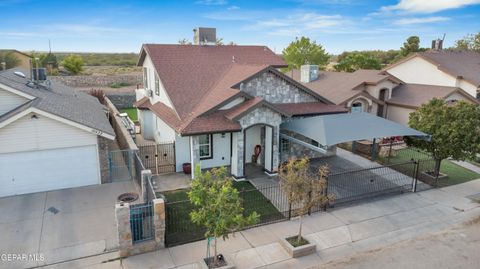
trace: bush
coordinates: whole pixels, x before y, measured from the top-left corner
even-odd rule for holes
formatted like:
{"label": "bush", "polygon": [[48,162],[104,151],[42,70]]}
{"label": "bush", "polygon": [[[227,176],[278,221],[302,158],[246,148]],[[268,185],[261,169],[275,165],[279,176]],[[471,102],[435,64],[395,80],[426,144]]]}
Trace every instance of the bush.
{"label": "bush", "polygon": [[117,83],[113,83],[109,86],[112,88],[119,88],[129,86],[132,84],[125,82],[115,82]]}
{"label": "bush", "polygon": [[62,62],[62,66],[68,71],[75,75],[76,75],[83,71],[83,67],[84,63],[82,57],[78,55],[72,55],[74,54],[67,56]]}

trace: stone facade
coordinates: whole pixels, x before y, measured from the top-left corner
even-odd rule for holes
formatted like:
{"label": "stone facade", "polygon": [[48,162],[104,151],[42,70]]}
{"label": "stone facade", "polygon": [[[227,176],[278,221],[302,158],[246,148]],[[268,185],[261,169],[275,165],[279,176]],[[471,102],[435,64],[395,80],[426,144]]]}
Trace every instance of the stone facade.
{"label": "stone facade", "polygon": [[270,72],[265,72],[259,76],[254,78],[247,82],[241,85],[240,90],[247,93],[252,96],[259,96],[263,98],[268,102],[273,103],[289,103],[312,102],[318,101],[315,97],[309,94],[274,74]]}
{"label": "stone facade", "polygon": [[[291,158],[300,158],[304,157],[313,158],[319,158],[331,156],[336,154],[336,146],[326,148],[325,151],[327,152],[322,152],[312,149],[294,141],[288,140],[288,147],[284,149],[280,143],[281,150],[280,153],[280,158],[282,163],[287,161]],[[318,143],[311,139],[295,133],[286,130],[282,130],[282,133],[306,143],[318,147]],[[279,142],[282,143],[282,140]]]}
{"label": "stone facade", "polygon": [[106,94],[107,96],[117,109],[129,108],[133,107],[133,103],[136,101],[136,97],[134,92],[132,93],[119,93],[111,94],[113,93]]}
{"label": "stone facade", "polygon": [[108,160],[109,149],[108,144],[109,146],[109,141],[105,138],[97,135],[98,152],[101,177],[101,183],[108,183],[110,179],[109,174],[109,158]]}
{"label": "stone facade", "polygon": [[280,125],[282,121],[282,116],[278,113],[266,107],[262,106],[250,112],[239,119],[239,122],[242,127],[242,131],[237,135],[237,170],[231,173],[237,177],[244,177],[244,156],[245,152],[244,143],[244,135],[245,129],[251,126],[261,124],[273,127],[273,156],[273,165],[272,172],[276,171],[279,165],[279,131]]}
{"label": "stone facade", "polygon": [[152,201],[153,205],[154,220],[153,218],[154,234],[154,238],[155,239],[135,244],[133,244],[130,223],[130,205],[127,203],[117,203],[115,207],[115,212],[117,227],[117,231],[119,242],[119,256],[122,258],[147,252],[154,251],[165,247],[165,203],[163,199],[155,199]]}
{"label": "stone facade", "polygon": [[194,178],[194,174],[195,168],[197,164],[200,164],[200,153],[199,140],[199,136],[191,136],[190,139],[191,153],[193,158],[191,163],[191,167],[192,171],[191,176],[192,180]]}

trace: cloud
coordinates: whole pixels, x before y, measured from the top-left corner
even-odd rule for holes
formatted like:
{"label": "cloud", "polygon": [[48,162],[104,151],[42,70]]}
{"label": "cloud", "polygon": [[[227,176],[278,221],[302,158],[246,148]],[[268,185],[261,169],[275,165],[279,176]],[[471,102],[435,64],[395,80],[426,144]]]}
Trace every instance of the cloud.
{"label": "cloud", "polygon": [[393,24],[398,25],[404,25],[423,24],[428,23],[441,22],[448,21],[451,19],[447,17],[424,17],[422,18],[407,18],[399,19],[394,21]]}
{"label": "cloud", "polygon": [[227,10],[237,10],[241,8],[239,7],[234,5],[229,7],[228,6]]}
{"label": "cloud", "polygon": [[389,6],[385,6],[381,7],[380,11],[383,12],[398,11],[402,11],[410,13],[433,13],[445,10],[459,8],[470,5],[480,4],[480,0],[400,0],[399,4]]}
{"label": "cloud", "polygon": [[196,4],[205,5],[223,5],[227,4],[227,1],[225,0],[199,0],[195,2]]}

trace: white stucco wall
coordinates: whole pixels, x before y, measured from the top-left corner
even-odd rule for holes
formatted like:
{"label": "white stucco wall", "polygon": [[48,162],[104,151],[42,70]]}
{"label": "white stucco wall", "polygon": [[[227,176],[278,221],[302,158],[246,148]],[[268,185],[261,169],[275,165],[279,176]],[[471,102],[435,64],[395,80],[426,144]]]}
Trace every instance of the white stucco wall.
{"label": "white stucco wall", "polygon": [[389,80],[386,80],[381,82],[376,85],[370,85],[366,86],[366,90],[369,94],[378,99],[379,99],[379,94],[381,89],[387,89],[386,98],[387,99],[389,99],[391,96],[391,91],[397,84]]}
{"label": "white stucco wall", "polygon": [[141,121],[141,130],[144,138],[147,139],[154,139],[154,128],[155,124],[154,119],[155,116],[153,114],[150,110],[143,110],[142,113],[143,117]]}
{"label": "white stucco wall", "polygon": [[417,56],[405,62],[387,69],[388,72],[403,81],[407,83],[412,83],[432,85],[447,86],[456,86],[456,79],[448,74],[440,70],[433,64]]}
{"label": "white stucco wall", "polygon": [[161,79],[163,78],[159,77],[160,83],[160,89],[159,94],[158,96],[155,92],[155,68],[151,59],[149,55],[147,54],[144,61],[143,66],[147,68],[148,72],[148,78],[147,80],[148,82],[145,88],[152,90],[153,94],[152,98],[150,98],[152,104],[156,103],[157,102],[161,102],[170,107],[173,108],[173,107],[168,97],[163,84]]}
{"label": "white stucco wall", "polygon": [[182,137],[177,135],[175,138],[175,149],[176,167],[176,171],[179,172],[183,171],[182,164],[185,163],[189,163],[191,162],[190,157],[191,159],[190,152],[190,144],[189,137]]}
{"label": "white stucco wall", "polygon": [[223,138],[221,133],[217,134],[213,134],[213,158],[211,159],[200,160],[201,166],[203,168],[209,168],[222,166],[226,166],[230,165],[230,133],[224,133]]}
{"label": "white stucco wall", "polygon": [[[246,130],[246,142],[245,140],[246,146],[246,152],[245,159],[246,163],[252,163],[252,156],[254,153],[254,149],[256,145],[261,145],[261,130],[262,126],[261,125],[257,125]],[[261,163],[262,154],[263,154],[265,149],[262,149],[262,152],[258,159],[257,158],[257,163]]]}
{"label": "white stucco wall", "polygon": [[176,133],[174,129],[173,129],[168,125],[161,119],[155,115],[153,115],[154,120],[155,124],[154,138],[157,143],[173,142],[176,138]]}
{"label": "white stucco wall", "polygon": [[[457,87],[458,87],[462,89],[466,92],[472,96],[476,98],[477,94],[478,88],[472,84],[462,79],[457,79]],[[480,77],[480,74],[479,75]]]}
{"label": "white stucco wall", "polygon": [[387,119],[399,123],[403,125],[408,126],[409,116],[409,114],[416,110],[412,109],[398,106],[390,105],[388,105],[387,110]]}

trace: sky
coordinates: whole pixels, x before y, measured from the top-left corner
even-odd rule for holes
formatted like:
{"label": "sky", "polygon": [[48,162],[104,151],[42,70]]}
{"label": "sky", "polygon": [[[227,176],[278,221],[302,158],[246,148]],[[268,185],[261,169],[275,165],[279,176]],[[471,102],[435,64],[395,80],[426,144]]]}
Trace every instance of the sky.
{"label": "sky", "polygon": [[193,34],[192,29],[198,27],[216,27],[218,36],[227,43],[231,41],[239,45],[266,45],[279,54],[296,37],[306,36],[321,44],[329,53],[336,54],[350,50],[398,49],[408,36],[415,35],[420,37],[422,46],[430,47],[431,41],[446,34],[445,46],[452,46],[456,40],[468,34],[480,32],[480,0],[389,0],[385,1],[371,0],[360,1],[348,0],[281,0],[259,1],[213,0],[173,1],[85,0],[80,1],[70,0],[55,1],[42,0],[0,0],[0,48],[9,48],[27,51],[48,51],[50,40],[53,51],[83,52],[139,52],[142,43],[152,43],[175,44],[182,38],[192,40]]}

